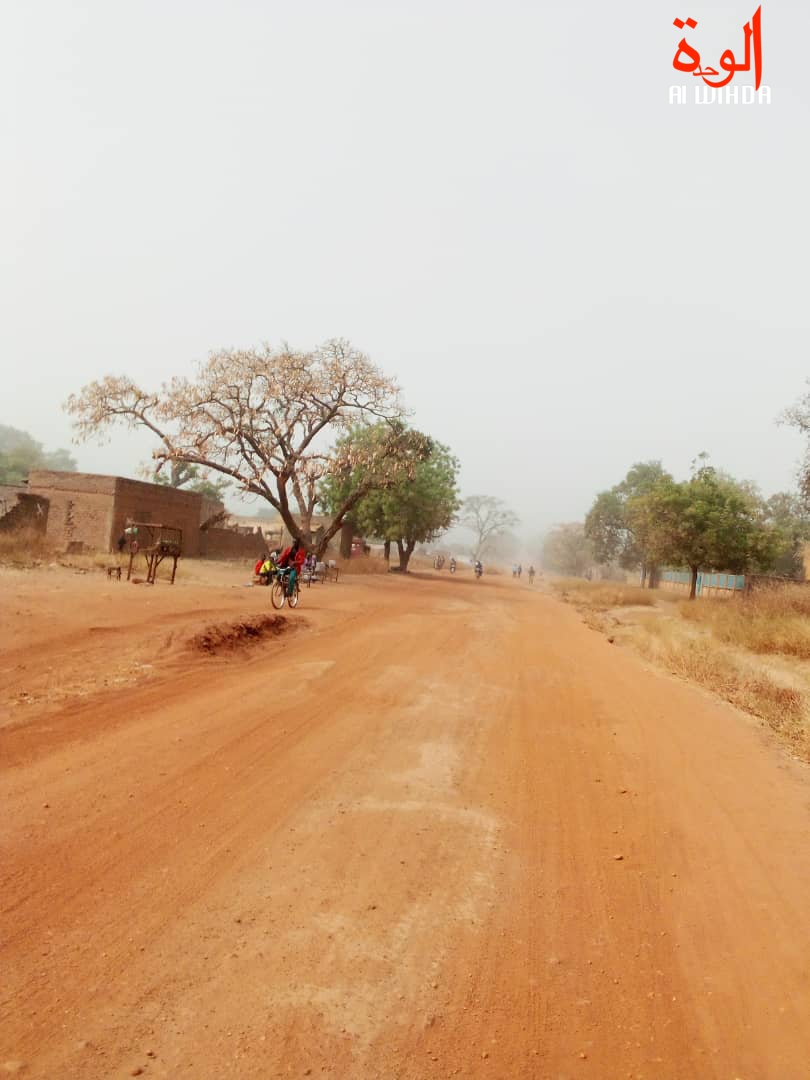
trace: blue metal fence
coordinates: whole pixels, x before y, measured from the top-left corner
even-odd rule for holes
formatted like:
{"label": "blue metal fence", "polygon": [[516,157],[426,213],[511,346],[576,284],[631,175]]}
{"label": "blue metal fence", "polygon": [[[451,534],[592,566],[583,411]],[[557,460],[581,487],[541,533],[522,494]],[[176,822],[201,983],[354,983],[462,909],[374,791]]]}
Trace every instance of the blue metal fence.
{"label": "blue metal fence", "polygon": [[[738,575],[726,573],[709,573],[699,572],[697,576],[696,594],[700,595],[706,590],[720,590],[734,592],[742,592],[745,588],[745,575]],[[667,570],[662,572],[660,580],[689,587],[691,580],[691,575],[689,571],[679,571]]]}

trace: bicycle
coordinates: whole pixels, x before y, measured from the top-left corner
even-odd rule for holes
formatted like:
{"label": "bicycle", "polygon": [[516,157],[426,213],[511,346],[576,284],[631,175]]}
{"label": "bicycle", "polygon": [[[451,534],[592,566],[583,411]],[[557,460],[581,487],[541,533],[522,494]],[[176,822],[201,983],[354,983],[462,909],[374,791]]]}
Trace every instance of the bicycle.
{"label": "bicycle", "polygon": [[278,610],[282,609],[286,601],[293,610],[297,607],[300,598],[299,575],[296,576],[292,591],[289,591],[289,576],[291,572],[290,568],[276,569],[276,575],[271,587],[271,601],[274,608]]}

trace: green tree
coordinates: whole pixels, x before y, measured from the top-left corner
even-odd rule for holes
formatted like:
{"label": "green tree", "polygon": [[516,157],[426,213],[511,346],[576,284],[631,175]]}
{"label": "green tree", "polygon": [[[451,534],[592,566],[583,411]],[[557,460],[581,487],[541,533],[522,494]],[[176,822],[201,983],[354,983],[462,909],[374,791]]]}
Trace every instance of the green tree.
{"label": "green tree", "polygon": [[593,546],[585,533],[584,524],[578,522],[555,525],[548,533],[543,541],[542,554],[542,561],[545,568],[559,574],[570,576],[584,576],[591,566],[594,560]]}
{"label": "green tree", "polygon": [[636,512],[643,515],[651,552],[658,562],[688,568],[690,572],[690,600],[695,598],[698,573],[702,571],[723,571],[743,573],[756,569],[765,570],[772,566],[777,556],[782,538],[778,530],[768,523],[762,502],[751,488],[735,481],[704,462],[696,467],[688,481],[680,483],[666,477],[636,503]]}
{"label": "green tree", "polygon": [[[399,557],[399,571],[406,571],[416,545],[433,541],[451,526],[460,505],[457,486],[458,462],[447,447],[422,434],[421,443],[429,447],[428,454],[414,463],[412,475],[385,489],[373,490],[359,501],[352,512],[351,523],[363,535],[381,540],[388,546],[395,543]],[[336,482],[334,477],[325,482],[321,499],[327,507],[344,502],[352,489],[363,482],[363,467],[359,466]],[[350,440],[362,440],[375,437],[373,429],[351,433]]]}
{"label": "green tree", "polygon": [[190,466],[183,463],[172,463],[172,467],[168,476],[162,471],[153,474],[153,481],[159,484],[201,493],[206,498],[223,501],[230,488],[229,482],[225,479],[215,479],[208,473],[195,466]]}
{"label": "green tree", "polygon": [[629,570],[641,567],[642,585],[649,579],[650,588],[655,586],[657,578],[657,569],[651,557],[646,515],[640,511],[639,501],[663,479],[669,477],[658,460],[634,464],[620,483],[598,495],[585,520],[585,534],[593,546],[594,558],[601,564],[616,562],[623,568]]}
{"label": "green tree", "polygon": [[781,537],[779,549],[773,568],[776,573],[799,580],[804,580],[804,547],[810,540],[810,511],[806,502],[794,494],[782,492],[771,496],[765,503],[764,508],[766,521],[778,531]]}
{"label": "green tree", "polygon": [[45,451],[42,445],[26,432],[6,425],[0,425],[0,483],[17,485],[24,483],[30,471],[36,469],[45,469],[61,471],[75,471],[77,467],[75,460],[67,450]]}

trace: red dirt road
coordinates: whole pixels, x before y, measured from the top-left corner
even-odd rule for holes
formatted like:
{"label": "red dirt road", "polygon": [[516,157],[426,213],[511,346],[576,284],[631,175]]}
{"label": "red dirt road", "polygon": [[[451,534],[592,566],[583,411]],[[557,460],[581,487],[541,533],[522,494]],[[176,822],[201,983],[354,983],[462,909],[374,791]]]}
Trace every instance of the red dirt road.
{"label": "red dirt road", "polygon": [[203,625],[267,612],[267,592],[209,585],[139,588],[64,575],[47,595],[22,575],[3,578],[2,899],[0,1070],[45,1078],[329,1076],[361,1080],[449,1077],[803,1080],[810,1072],[810,776],[745,716],[644,665],[581,624],[574,610],[511,580],[359,578],[305,592],[295,631],[242,650],[208,656],[184,644]]}

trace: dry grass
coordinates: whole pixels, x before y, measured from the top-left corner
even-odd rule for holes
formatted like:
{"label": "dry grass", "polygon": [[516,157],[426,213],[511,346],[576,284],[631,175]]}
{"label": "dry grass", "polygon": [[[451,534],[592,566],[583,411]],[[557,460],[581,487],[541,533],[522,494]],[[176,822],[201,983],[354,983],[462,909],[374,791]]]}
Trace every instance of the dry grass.
{"label": "dry grass", "polygon": [[46,542],[45,537],[33,530],[20,530],[12,533],[0,533],[0,564],[17,567],[36,567],[46,560],[53,558],[53,553]]}
{"label": "dry grass", "polygon": [[789,744],[795,753],[810,762],[810,620],[810,587],[790,586],[756,592],[745,598],[684,601],[678,593],[610,583],[559,580],[551,582],[554,593],[578,607],[586,624],[599,631],[617,636],[650,660],[675,675],[702,686],[745,711],[762,719]]}
{"label": "dry grass", "polygon": [[657,621],[636,628],[631,640],[643,655],[664,667],[674,674],[705,687],[742,709],[765,720],[773,729],[792,743],[797,752],[806,759],[810,759],[810,732],[807,725],[807,694],[796,687],[778,681],[767,671],[753,667],[737,658],[722,645],[705,636],[687,636],[677,622]]}
{"label": "dry grass", "polygon": [[655,604],[655,596],[651,590],[618,582],[591,582],[584,580],[563,578],[551,580],[551,589],[563,599],[571,602],[577,606],[592,611],[606,611],[618,607],[639,606],[650,607]]}
{"label": "dry grass", "polygon": [[682,603],[680,609],[684,618],[707,629],[719,641],[743,648],[757,654],[782,655],[810,661],[810,586],[787,585],[776,588],[760,590],[746,597],[729,600],[704,600]]}

